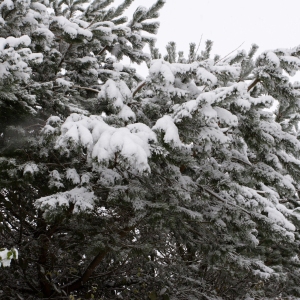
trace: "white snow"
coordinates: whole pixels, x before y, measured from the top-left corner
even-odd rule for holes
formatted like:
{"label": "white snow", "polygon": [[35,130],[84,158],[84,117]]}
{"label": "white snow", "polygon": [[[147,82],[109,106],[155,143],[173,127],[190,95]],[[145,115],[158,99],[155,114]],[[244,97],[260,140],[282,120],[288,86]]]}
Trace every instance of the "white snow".
{"label": "white snow", "polygon": [[250,102],[254,104],[255,105],[261,105],[261,104],[265,106],[266,108],[270,108],[276,100],[271,96],[269,95],[262,95],[257,98],[254,98],[250,97]]}
{"label": "white snow", "polygon": [[143,124],[132,124],[124,128],[117,128],[107,125],[102,118],[98,116],[92,116],[88,117],[76,114],[71,114],[61,127],[61,135],[57,138],[55,147],[63,152],[67,149],[74,149],[73,146],[86,148],[87,152],[87,160],[91,158],[100,164],[107,164],[111,162],[118,164],[125,165],[134,171],[140,172],[149,171],[148,158],[151,155],[150,150],[150,143],[156,140],[155,134],[150,128]]}
{"label": "white snow", "polygon": [[12,0],[3,0],[1,4],[0,3],[0,7],[1,11],[3,7],[7,7],[8,10],[10,10],[14,9],[14,4]]}
{"label": "white snow", "polygon": [[93,35],[91,31],[87,29],[82,28],[77,24],[73,22],[70,21],[63,16],[52,16],[52,18],[51,23],[52,23],[56,24],[59,28],[69,35],[72,39],[74,39],[78,37],[78,35],[82,35],[83,36],[88,40],[90,40],[91,39]]}
{"label": "white snow", "polygon": [[71,87],[73,86],[73,82],[66,80],[62,78],[58,78],[57,77],[56,82],[59,86]]}
{"label": "white snow", "polygon": [[174,123],[174,122],[171,116],[166,115],[159,119],[158,119],[154,127],[152,128],[153,130],[164,131],[164,142],[168,144],[170,144],[175,147],[180,147],[182,146],[182,142],[180,140],[179,136],[178,129]]}
{"label": "white snow", "polygon": [[[277,209],[273,207],[269,206],[264,209],[268,214],[268,217],[275,222],[287,229],[291,231],[295,231],[296,228],[295,227],[291,222],[287,220],[281,212]],[[276,206],[279,208],[280,208],[278,205]]]}
{"label": "white snow", "polygon": [[40,208],[48,212],[54,209],[58,206],[68,207],[72,204],[74,204],[74,208],[73,212],[76,213],[80,211],[90,210],[93,208],[94,200],[95,200],[94,193],[90,191],[84,187],[75,187],[74,189],[64,192],[57,193],[55,194],[37,199],[35,203],[36,207]]}
{"label": "white snow", "polygon": [[220,122],[226,124],[230,126],[237,126],[238,122],[238,118],[229,111],[223,108],[216,106],[212,108],[217,112],[217,116]]}
{"label": "white snow", "polygon": [[196,69],[197,79],[202,81],[203,83],[207,84],[211,84],[213,85],[217,83],[217,77],[213,74],[205,69],[206,68],[199,67]]}
{"label": "white snow", "polygon": [[71,181],[72,181],[73,184],[79,184],[80,182],[80,177],[77,172],[76,169],[72,168],[68,168],[66,171],[66,178]]}
{"label": "white snow", "polygon": [[122,119],[127,122],[131,120],[135,121],[136,117],[134,112],[131,109],[131,108],[126,105],[123,105],[120,112],[119,111],[118,116]]}
{"label": "white snow", "polygon": [[149,74],[154,78],[159,77],[159,75],[163,77],[164,81],[168,84],[170,84],[174,83],[175,78],[168,62],[165,61],[160,59],[159,59],[151,61],[151,65],[149,70]]}
{"label": "white snow", "polygon": [[270,51],[266,52],[268,53],[265,53],[266,60],[270,63],[276,68],[278,68],[280,65],[280,61],[278,57],[274,52]]}
{"label": "white snow", "polygon": [[28,162],[30,163],[25,164],[23,171],[23,175],[28,174],[29,172],[29,174],[33,175],[39,171],[39,170],[38,166],[34,163],[32,162]]}

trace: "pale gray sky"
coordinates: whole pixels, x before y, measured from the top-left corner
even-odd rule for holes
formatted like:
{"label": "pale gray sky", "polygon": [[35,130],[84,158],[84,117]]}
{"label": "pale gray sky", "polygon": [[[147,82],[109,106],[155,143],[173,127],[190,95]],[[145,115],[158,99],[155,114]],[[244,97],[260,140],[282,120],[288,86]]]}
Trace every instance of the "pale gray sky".
{"label": "pale gray sky", "polygon": [[[224,56],[236,48],[242,43],[245,42],[239,49],[249,50],[251,43],[256,43],[259,47],[258,53],[266,50],[278,48],[289,48],[300,45],[300,0],[294,0],[276,1],[268,0],[253,0],[249,1],[235,0],[167,0],[165,5],[162,9],[159,19],[161,25],[157,35],[157,46],[164,55],[166,53],[165,46],[169,41],[175,41],[177,45],[177,50],[183,50],[187,55],[190,42],[198,43],[202,34],[203,35],[200,50],[203,49],[205,40],[210,39],[214,42],[212,53]],[[127,12],[127,15],[132,16],[132,14],[138,6],[150,7],[155,1],[151,0],[135,0]],[[114,7],[123,1],[124,0],[115,0]],[[300,76],[297,73],[297,79],[300,80]]]}

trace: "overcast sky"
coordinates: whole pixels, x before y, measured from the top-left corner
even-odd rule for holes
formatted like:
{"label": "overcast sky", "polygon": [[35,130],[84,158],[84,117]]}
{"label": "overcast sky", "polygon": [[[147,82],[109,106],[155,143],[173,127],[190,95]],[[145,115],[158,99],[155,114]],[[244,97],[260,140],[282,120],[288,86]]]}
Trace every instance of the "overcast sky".
{"label": "overcast sky", "polygon": [[[183,50],[186,56],[190,42],[198,43],[203,34],[200,50],[203,50],[205,40],[210,39],[214,42],[212,53],[219,54],[223,57],[244,42],[244,44],[238,49],[244,49],[248,51],[252,43],[256,43],[259,47],[258,53],[266,50],[280,48],[291,48],[300,44],[300,0],[294,0],[275,1],[267,0],[253,0],[249,1],[233,0],[166,0],[166,3],[160,12],[159,20],[161,24],[157,35],[157,41],[156,45],[160,50],[162,54],[166,54],[165,45],[170,41],[175,41],[177,45],[177,50]],[[127,12],[130,17],[138,6],[150,7],[156,0],[135,0]],[[114,6],[122,2],[122,0],[115,0]],[[300,76],[297,74],[297,80],[300,80]]]}

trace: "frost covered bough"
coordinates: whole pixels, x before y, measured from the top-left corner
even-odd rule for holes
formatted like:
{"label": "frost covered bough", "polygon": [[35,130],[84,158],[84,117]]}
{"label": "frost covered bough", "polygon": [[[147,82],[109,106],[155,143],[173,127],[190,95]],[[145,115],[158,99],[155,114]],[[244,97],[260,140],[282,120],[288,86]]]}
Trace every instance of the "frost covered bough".
{"label": "frost covered bough", "polygon": [[[9,268],[1,268],[0,279],[4,296],[14,299],[59,298],[63,297],[109,299],[251,299],[274,299],[278,297],[300,297],[298,285],[300,274],[299,248],[300,204],[298,192],[300,188],[299,95],[299,83],[291,84],[283,71],[293,75],[300,68],[300,48],[268,50],[253,59],[258,46],[253,45],[249,51],[238,51],[230,56],[211,58],[212,41],[207,41],[205,49],[198,53],[194,44],[190,44],[190,52],[187,58],[181,52],[177,55],[175,42],[167,44],[167,54],[163,59],[154,45],[159,11],[165,1],[159,0],[151,8],[138,7],[129,21],[122,13],[134,1],[126,0],[117,7],[112,7],[113,1],[6,1],[0,3],[0,97],[0,234],[4,239],[0,264],[8,265],[12,257],[8,249],[15,245],[21,255]],[[133,67],[121,61],[124,56],[137,63],[145,61],[149,67],[149,75],[143,79]],[[146,43],[150,46],[151,56],[142,51]]]}

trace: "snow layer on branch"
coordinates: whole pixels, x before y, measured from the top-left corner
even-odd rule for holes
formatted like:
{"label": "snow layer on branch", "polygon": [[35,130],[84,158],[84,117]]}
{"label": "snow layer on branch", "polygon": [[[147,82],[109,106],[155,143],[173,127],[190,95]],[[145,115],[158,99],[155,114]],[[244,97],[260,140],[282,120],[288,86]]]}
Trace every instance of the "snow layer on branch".
{"label": "snow layer on branch", "polygon": [[280,65],[280,61],[276,54],[274,52],[270,51],[267,52],[261,55],[264,55],[266,59],[273,67],[278,68]]}
{"label": "snow layer on branch", "polygon": [[162,59],[158,59],[152,61],[149,71],[150,75],[155,79],[159,79],[159,77],[162,77],[166,85],[172,84],[175,82],[175,78],[179,77],[193,74],[195,79],[199,80],[205,84],[210,85],[216,84],[217,80],[216,76],[209,71],[202,67],[199,63],[196,62],[189,64],[173,63],[171,64]]}
{"label": "snow layer on branch", "polygon": [[271,136],[278,142],[284,142],[288,145],[292,145],[292,148],[297,151],[300,151],[300,143],[298,139],[293,135],[286,132],[282,131],[281,125],[275,122],[269,123],[271,122],[263,121],[263,119],[260,123],[260,128],[265,132]]}
{"label": "snow layer on branch", "polygon": [[59,86],[70,87],[74,86],[73,85],[73,82],[68,81],[62,78],[58,78],[57,77],[56,82]]}
{"label": "snow layer on branch", "polygon": [[216,65],[214,65],[210,67],[211,72],[216,75],[225,75],[230,76],[237,79],[240,74],[240,65],[236,64],[232,65],[229,65],[225,62],[220,62]]}
{"label": "snow layer on branch", "polygon": [[144,143],[152,142],[156,142],[157,140],[156,134],[146,125],[142,123],[135,123],[133,124],[127,125],[127,127],[130,131],[130,132],[135,134],[136,135],[144,141]]}
{"label": "snow layer on branch", "polygon": [[180,147],[182,146],[182,142],[180,140],[179,136],[178,129],[174,123],[174,122],[171,116],[166,115],[159,119],[158,119],[155,125],[152,129],[155,130],[160,130],[164,132],[164,141],[165,143],[173,145],[175,147]]}
{"label": "snow layer on branch", "polygon": [[155,60],[153,61],[152,62],[149,71],[150,76],[156,78],[160,76],[163,77],[164,80],[167,85],[169,84],[173,84],[175,80],[175,77],[170,67],[170,64],[167,62],[163,60]]}
{"label": "snow layer on branch", "polygon": [[207,150],[210,149],[211,144],[226,144],[230,142],[231,141],[230,137],[226,136],[221,130],[211,127],[205,127],[200,129],[199,138],[200,142],[202,140],[207,142],[209,143],[205,146],[208,147]]}
{"label": "snow layer on branch", "polygon": [[14,4],[12,0],[3,0],[1,4],[0,5],[0,9],[3,10],[1,9],[5,7],[9,10],[15,9],[14,8]]}
{"label": "snow layer on branch", "polygon": [[175,123],[181,122],[184,117],[192,118],[194,113],[196,112],[200,114],[207,125],[217,127],[217,120],[219,120],[221,124],[225,124],[231,126],[237,126],[238,122],[238,118],[227,110],[218,106],[212,106],[215,104],[219,103],[223,101],[230,101],[236,104],[238,100],[235,98],[243,97],[246,99],[242,99],[247,103],[247,108],[250,108],[249,96],[246,93],[246,86],[243,82],[229,87],[218,89],[212,92],[201,93],[196,100],[191,100],[186,102],[182,104],[177,104],[172,107],[174,112],[172,116]]}
{"label": "snow layer on branch", "polygon": [[[294,225],[286,219],[282,213],[277,209],[269,206],[270,207],[266,207],[265,210],[268,214],[268,217],[272,220],[278,224],[291,231],[293,231],[296,229]],[[279,208],[281,208],[280,205]]]}
{"label": "snow layer on branch", "polygon": [[233,198],[237,201],[238,204],[254,211],[261,213],[261,211],[268,213],[268,220],[273,223],[270,224],[276,232],[280,228],[281,233],[288,237],[293,239],[294,235],[291,231],[295,231],[295,226],[287,219],[295,213],[291,210],[286,209],[283,205],[279,204],[279,194],[268,187],[262,184],[261,189],[263,191],[258,191],[248,187],[244,186],[240,186],[234,185],[237,190],[237,195],[232,194]]}
{"label": "snow layer on branch", "polygon": [[197,79],[202,81],[203,83],[208,84],[216,84],[217,82],[217,77],[213,74],[205,69],[201,67],[199,67],[196,69]]}
{"label": "snow layer on branch", "polygon": [[47,12],[47,7],[41,3],[35,2],[31,2],[31,7],[36,10],[40,11],[42,13],[46,14]]}
{"label": "snow layer on branch", "polygon": [[239,82],[227,87],[218,88],[213,91],[204,93],[201,93],[197,98],[198,105],[210,104],[211,105],[216,104],[223,101],[232,102],[236,103],[237,99],[243,98],[244,100],[248,101],[248,104],[249,108],[251,104],[249,101],[249,95],[247,92],[247,84],[243,82]]}
{"label": "snow layer on branch", "polygon": [[260,269],[253,270],[253,274],[260,277],[261,278],[266,280],[270,278],[271,274],[273,274],[275,271],[271,268],[265,265],[262,261],[258,260],[255,260],[254,265]]}
{"label": "snow layer on branch", "polygon": [[130,90],[124,81],[120,80],[118,83],[110,79],[108,79],[101,89],[98,95],[99,102],[108,102],[108,106],[116,113],[117,113],[120,118],[126,122],[131,121],[135,121],[136,117],[134,112],[131,109],[126,103],[130,102],[131,98],[132,98],[132,94]]}
{"label": "snow layer on branch", "polygon": [[280,57],[280,60],[285,63],[289,64],[293,66],[297,69],[299,69],[300,67],[300,59],[296,57],[292,56],[284,56]]}
{"label": "snow layer on branch", "polygon": [[77,38],[78,36],[82,36],[87,39],[89,40],[91,39],[93,35],[91,31],[87,29],[82,28],[77,24],[73,22],[70,21],[63,16],[53,16],[52,19],[51,23],[57,24],[56,25],[73,39]]}
{"label": "snow layer on branch", "polygon": [[80,177],[77,172],[76,169],[72,168],[68,168],[66,172],[66,178],[71,181],[72,181],[73,184],[79,184],[80,182]]}
{"label": "snow layer on branch", "polygon": [[149,144],[156,141],[156,135],[148,126],[138,123],[129,125],[122,128],[117,128],[107,125],[102,118],[98,116],[92,116],[88,117],[77,114],[71,114],[61,127],[61,135],[57,138],[55,147],[61,151],[67,153],[81,147],[86,148],[87,152],[88,161],[93,160],[101,164],[107,165],[112,162],[117,165],[119,164],[138,172],[150,171],[147,158],[151,156]]}
{"label": "snow layer on branch", "polygon": [[257,97],[259,98],[254,98],[250,97],[250,102],[255,105],[264,105],[264,107],[269,108],[273,105],[274,101],[276,101],[272,96],[268,95],[263,95],[261,96]]}
{"label": "snow layer on branch", "polygon": [[20,45],[29,46],[31,42],[31,40],[28,35],[23,35],[22,37],[16,38],[11,36],[6,38],[0,38],[0,51],[3,51],[4,49],[7,45],[11,47],[16,48],[20,46]]}
{"label": "snow layer on branch", "polygon": [[94,200],[95,200],[94,193],[89,191],[86,187],[77,187],[69,191],[54,194],[46,197],[42,197],[36,200],[35,204],[38,208],[49,211],[58,207],[56,206],[62,206],[69,207],[70,205],[74,205],[73,213],[81,211],[89,210],[93,208]]}
{"label": "snow layer on branch", "polygon": [[202,221],[203,219],[203,215],[200,213],[196,211],[185,208],[186,207],[177,206],[177,210],[184,213],[189,216],[193,219],[199,219],[197,220]]}
{"label": "snow layer on branch", "polygon": [[221,123],[226,124],[230,126],[237,126],[238,122],[238,118],[229,111],[223,108],[216,106],[215,105],[214,109],[217,113],[218,118],[220,122]]}
{"label": "snow layer on branch", "polygon": [[31,70],[28,66],[27,62],[29,61],[39,63],[42,61],[43,55],[40,53],[32,53],[29,48],[25,48],[15,49],[21,47],[28,46],[31,42],[30,38],[26,35],[17,38],[13,37],[4,38],[0,38],[0,81],[12,77],[16,80],[27,81],[30,76]]}
{"label": "snow layer on branch", "polygon": [[[92,154],[93,158],[96,158],[99,163],[104,162],[115,161],[115,164],[128,165],[139,172],[148,171],[150,172],[150,167],[149,167],[147,159],[150,154],[150,150],[147,143],[146,145],[144,141],[137,136],[131,133],[128,128],[121,128],[115,129],[108,130],[102,133],[98,141],[95,145]],[[118,157],[119,154],[121,157],[121,161]]]}
{"label": "snow layer on branch", "polygon": [[181,104],[177,104],[173,106],[173,112],[174,110],[173,116],[174,122],[177,123],[182,121],[182,119],[186,117],[190,118],[194,117],[191,115],[198,110],[198,102],[195,100],[191,100]]}
{"label": "snow layer on branch", "polygon": [[33,162],[29,162],[25,164],[23,171],[23,175],[28,174],[33,175],[39,171],[39,170],[38,166],[34,163]]}

